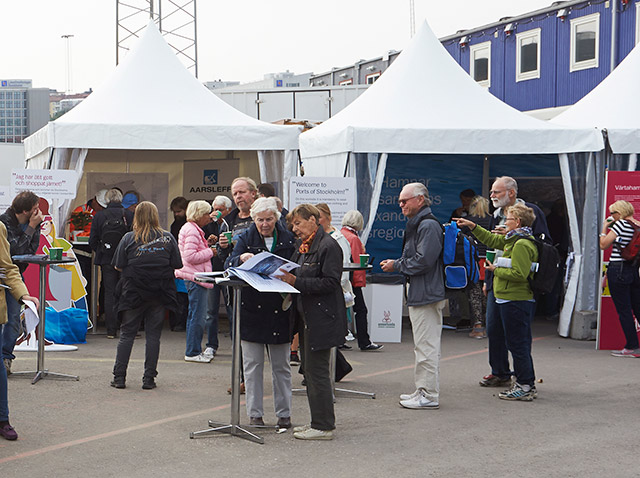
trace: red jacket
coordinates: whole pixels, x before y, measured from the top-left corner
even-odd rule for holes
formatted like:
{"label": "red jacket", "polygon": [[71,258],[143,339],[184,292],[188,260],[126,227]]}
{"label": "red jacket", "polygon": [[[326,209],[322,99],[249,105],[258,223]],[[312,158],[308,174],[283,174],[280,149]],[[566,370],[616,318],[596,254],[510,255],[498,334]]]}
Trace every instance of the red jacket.
{"label": "red jacket", "polygon": [[[348,241],[351,248],[352,262],[356,263],[360,263],[360,255],[365,253],[364,247],[358,236],[351,228],[343,227],[340,231]],[[353,271],[352,282],[352,287],[366,287],[366,271]]]}

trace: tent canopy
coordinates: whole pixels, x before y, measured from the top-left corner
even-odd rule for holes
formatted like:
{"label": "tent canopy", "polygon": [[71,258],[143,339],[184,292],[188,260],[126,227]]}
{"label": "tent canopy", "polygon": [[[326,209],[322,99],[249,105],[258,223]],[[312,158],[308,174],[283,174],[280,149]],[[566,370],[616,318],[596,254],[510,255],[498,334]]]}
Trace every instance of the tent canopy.
{"label": "tent canopy", "polygon": [[304,159],[350,152],[367,153],[543,154],[602,150],[604,145],[601,135],[595,128],[565,127],[547,123],[525,115],[497,99],[479,85],[460,67],[443,47],[425,22],[408,46],[378,80],[362,95],[346,108],[324,123],[300,136],[300,151]]}
{"label": "tent canopy", "polygon": [[184,67],[161,35],[154,23],[150,23],[134,48],[100,87],[78,106],[25,140],[25,150],[27,159],[35,156],[48,148],[77,148],[157,150],[294,150],[298,148],[297,140],[300,130],[299,126],[282,126],[265,123],[243,114],[214,95]]}
{"label": "tent canopy", "polygon": [[618,66],[595,88],[574,105],[550,121],[559,125],[570,125],[576,127],[597,127],[607,130],[609,143],[614,154],[639,153],[640,149],[640,95],[637,90],[640,73],[640,49],[637,45]]}

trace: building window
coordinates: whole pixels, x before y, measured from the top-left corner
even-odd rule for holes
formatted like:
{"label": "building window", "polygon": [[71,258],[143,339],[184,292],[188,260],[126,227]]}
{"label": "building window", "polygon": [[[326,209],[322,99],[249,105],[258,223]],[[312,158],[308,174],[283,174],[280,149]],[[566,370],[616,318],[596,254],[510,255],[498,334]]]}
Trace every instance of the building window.
{"label": "building window", "polygon": [[372,84],[381,76],[381,72],[379,70],[378,72],[366,75],[365,80],[365,84]]}
{"label": "building window", "polygon": [[470,76],[483,87],[490,87],[491,59],[491,41],[470,46]]}
{"label": "building window", "polygon": [[540,53],[541,29],[537,28],[516,35],[516,82],[520,81],[540,78]]}
{"label": "building window", "polygon": [[571,20],[571,57],[570,70],[571,72],[585,69],[598,67],[599,53],[599,13],[590,15]]}
{"label": "building window", "polygon": [[348,80],[343,80],[339,82],[339,85],[342,86],[352,85],[353,83],[353,79],[346,79]]}

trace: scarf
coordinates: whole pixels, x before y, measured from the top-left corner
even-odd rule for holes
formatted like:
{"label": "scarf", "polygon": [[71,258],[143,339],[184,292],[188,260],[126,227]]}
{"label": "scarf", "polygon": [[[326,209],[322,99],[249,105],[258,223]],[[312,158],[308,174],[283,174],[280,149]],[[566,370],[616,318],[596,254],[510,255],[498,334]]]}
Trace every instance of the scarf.
{"label": "scarf", "polygon": [[525,237],[532,236],[533,234],[531,227],[525,226],[520,228],[514,229],[508,232],[505,237],[507,239],[517,235],[518,236]]}
{"label": "scarf", "polygon": [[316,235],[317,231],[316,229],[306,240],[305,239],[299,247],[299,253],[301,254],[305,254],[309,252],[312,243]]}

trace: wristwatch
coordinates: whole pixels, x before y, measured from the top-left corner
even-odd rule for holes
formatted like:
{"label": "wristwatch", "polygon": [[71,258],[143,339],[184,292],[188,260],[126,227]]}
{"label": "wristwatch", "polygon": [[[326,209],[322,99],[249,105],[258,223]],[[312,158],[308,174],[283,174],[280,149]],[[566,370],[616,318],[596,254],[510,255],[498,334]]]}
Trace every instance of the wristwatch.
{"label": "wristwatch", "polygon": [[600,233],[599,236],[601,237],[605,237],[608,235],[605,233]]}

